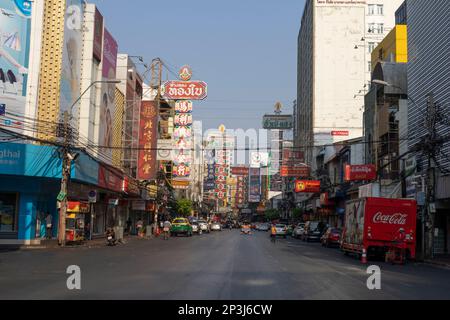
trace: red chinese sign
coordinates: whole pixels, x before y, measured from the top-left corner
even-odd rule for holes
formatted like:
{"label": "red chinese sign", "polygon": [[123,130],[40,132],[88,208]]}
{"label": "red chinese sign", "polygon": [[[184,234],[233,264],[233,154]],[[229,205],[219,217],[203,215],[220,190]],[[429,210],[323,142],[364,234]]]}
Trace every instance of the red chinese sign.
{"label": "red chinese sign", "polygon": [[176,114],[174,118],[174,125],[179,126],[185,126],[192,125],[193,123],[193,118],[192,114],[185,113],[183,114]]}
{"label": "red chinese sign", "polygon": [[102,165],[100,165],[99,169],[99,173],[98,178],[99,176],[98,185],[101,187],[110,190],[118,192],[122,192],[123,190],[123,173],[118,170],[111,167],[107,167]]}
{"label": "red chinese sign", "polygon": [[283,165],[281,168],[281,176],[284,177],[295,177],[299,178],[304,177],[309,177],[310,175],[310,168],[305,166],[289,166]]}
{"label": "red chinese sign", "polygon": [[331,134],[333,136],[349,136],[349,131],[332,131]]}
{"label": "red chinese sign", "polygon": [[154,101],[142,101],[140,118],[139,135],[139,145],[138,172],[137,176],[139,180],[150,180],[156,178],[157,168],[157,119],[158,113],[156,105]]}
{"label": "red chinese sign", "polygon": [[231,173],[232,175],[241,176],[248,176],[249,174],[249,167],[231,167]]}
{"label": "red chinese sign", "polygon": [[304,162],[304,153],[299,151],[293,151],[292,149],[286,148],[287,149],[283,149],[283,164],[288,165],[294,163]]}
{"label": "red chinese sign", "polygon": [[207,96],[207,84],[202,81],[169,81],[164,83],[162,87],[162,96],[167,100],[204,100]]}
{"label": "red chinese sign", "polygon": [[375,165],[347,165],[345,168],[345,181],[358,181],[375,180],[377,176],[376,167]]}
{"label": "red chinese sign", "polygon": [[192,101],[186,100],[180,100],[182,101],[177,101],[175,104],[175,112],[178,114],[191,113],[193,110],[193,105]]}
{"label": "red chinese sign", "polygon": [[297,180],[295,183],[295,192],[298,193],[319,193],[320,191],[321,182],[320,181],[312,180]]}

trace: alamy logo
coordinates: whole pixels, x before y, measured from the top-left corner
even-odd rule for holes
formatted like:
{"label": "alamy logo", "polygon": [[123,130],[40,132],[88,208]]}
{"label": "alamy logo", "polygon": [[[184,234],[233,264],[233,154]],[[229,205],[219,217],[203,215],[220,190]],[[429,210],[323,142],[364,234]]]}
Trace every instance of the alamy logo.
{"label": "alamy logo", "polygon": [[368,289],[371,290],[381,290],[381,270],[379,266],[372,265],[367,268],[367,274],[371,274],[367,280],[366,284]]}
{"label": "alamy logo", "polygon": [[67,268],[66,273],[70,275],[67,280],[66,284],[68,289],[71,290],[81,290],[81,271],[80,267],[75,265],[72,265]]}
{"label": "alamy logo", "polygon": [[81,9],[79,6],[75,5],[70,5],[67,9],[67,13],[66,18],[67,16],[67,22],[66,22],[68,30],[81,30],[82,26],[82,20]]}

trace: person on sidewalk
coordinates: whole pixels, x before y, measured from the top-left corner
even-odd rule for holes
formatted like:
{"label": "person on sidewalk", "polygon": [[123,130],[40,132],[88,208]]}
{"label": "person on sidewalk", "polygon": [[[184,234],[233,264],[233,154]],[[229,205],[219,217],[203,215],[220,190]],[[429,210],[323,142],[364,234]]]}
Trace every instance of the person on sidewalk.
{"label": "person on sidewalk", "polygon": [[171,225],[170,221],[167,218],[163,224],[164,240],[168,240],[170,235],[170,231]]}
{"label": "person on sidewalk", "polygon": [[46,238],[48,239],[52,239],[53,235],[52,234],[52,221],[53,217],[52,216],[48,211],[45,219],[46,223]]}
{"label": "person on sidewalk", "polygon": [[142,236],[142,235],[143,221],[140,219],[139,219],[136,224],[136,225],[138,236]]}

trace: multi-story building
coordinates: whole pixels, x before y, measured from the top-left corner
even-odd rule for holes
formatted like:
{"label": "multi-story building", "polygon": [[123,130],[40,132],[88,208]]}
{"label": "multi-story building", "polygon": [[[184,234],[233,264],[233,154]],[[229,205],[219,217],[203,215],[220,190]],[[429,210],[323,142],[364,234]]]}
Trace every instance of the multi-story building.
{"label": "multi-story building", "polygon": [[299,127],[295,139],[295,146],[304,148],[307,163],[314,165],[314,155],[318,150],[312,146],[328,144],[362,136],[362,98],[369,88],[370,82],[371,60],[371,53],[376,46],[395,25],[394,13],[403,1],[397,0],[349,1],[330,2],[321,0],[307,0],[304,10],[298,40],[298,51],[297,118]]}
{"label": "multi-story building", "polygon": [[433,209],[425,213],[426,256],[430,257],[441,254],[448,254],[450,249],[450,239],[449,235],[450,227],[450,177],[447,172],[450,168],[450,142],[448,138],[450,131],[449,123],[439,122],[433,127],[433,115],[435,110],[445,117],[448,117],[450,106],[450,81],[450,61],[447,56],[450,49],[450,27],[449,22],[450,2],[445,0],[426,1],[410,0],[407,3],[408,43],[408,94],[410,98],[408,105],[408,126],[411,139],[409,143],[410,147],[414,146],[428,134],[436,134],[441,137],[447,137],[447,142],[442,145],[436,153],[435,161],[429,158],[426,152],[418,152],[415,157],[418,167],[418,173],[426,177],[427,185],[427,203],[434,203]]}

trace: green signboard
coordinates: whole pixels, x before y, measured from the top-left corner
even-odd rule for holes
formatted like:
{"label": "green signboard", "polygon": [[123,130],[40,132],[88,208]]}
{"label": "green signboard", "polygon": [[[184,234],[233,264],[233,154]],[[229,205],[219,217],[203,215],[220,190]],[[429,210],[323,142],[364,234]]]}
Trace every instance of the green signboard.
{"label": "green signboard", "polygon": [[293,128],[293,116],[291,115],[265,115],[263,119],[263,127],[264,129],[273,130],[289,130]]}

